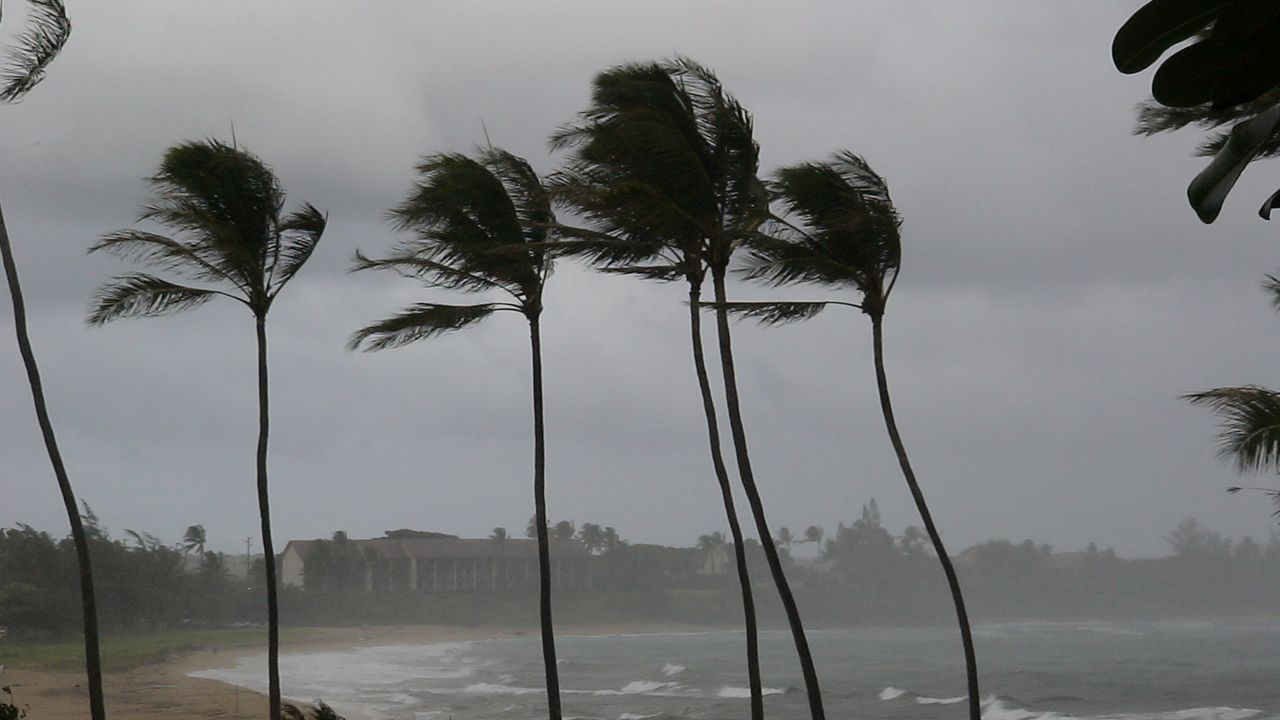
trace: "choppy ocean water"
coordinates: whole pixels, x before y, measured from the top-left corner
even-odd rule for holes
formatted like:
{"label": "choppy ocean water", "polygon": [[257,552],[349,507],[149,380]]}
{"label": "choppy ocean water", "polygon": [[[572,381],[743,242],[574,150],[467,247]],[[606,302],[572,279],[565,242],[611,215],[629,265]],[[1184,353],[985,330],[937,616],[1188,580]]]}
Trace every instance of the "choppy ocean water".
{"label": "choppy ocean water", "polygon": [[[1242,623],[1031,623],[986,625],[975,628],[984,698],[984,718],[995,720],[1280,720],[1280,625],[1279,621]],[[323,699],[350,720],[490,720],[536,718],[546,714],[539,641],[531,636],[508,639],[284,654],[281,660],[282,683],[287,697]],[[557,638],[565,718],[588,720],[738,719],[748,715],[743,638],[737,631]],[[965,717],[963,663],[957,630],[942,628],[815,630],[809,633],[830,718],[924,720]],[[767,715],[779,718],[804,718],[808,709],[790,635],[784,631],[767,631],[760,635]],[[265,692],[265,654],[240,657],[234,667],[190,673]]]}

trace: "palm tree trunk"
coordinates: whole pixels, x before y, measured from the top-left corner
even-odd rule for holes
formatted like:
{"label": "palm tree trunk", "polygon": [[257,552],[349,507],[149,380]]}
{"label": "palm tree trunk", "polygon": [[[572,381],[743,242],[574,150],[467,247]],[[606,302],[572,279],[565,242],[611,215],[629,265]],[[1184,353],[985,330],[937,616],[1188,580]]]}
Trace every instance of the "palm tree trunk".
{"label": "palm tree trunk", "polygon": [[715,475],[719,484],[733,542],[744,613],[750,695],[751,720],[763,720],[763,690],[759,658],[757,621],[743,535],[736,510],[730,481],[723,457],[716,413],[702,343],[701,326],[700,285],[691,283],[689,293],[691,338],[696,372],[706,420],[709,443]]}
{"label": "palm tree trunk", "polygon": [[534,488],[536,535],[538,548],[540,591],[539,610],[544,667],[550,720],[561,720],[562,715],[551,602],[551,574],[545,491],[545,448],[540,327],[538,318],[530,317],[530,329],[532,364],[532,383],[534,426]]}
{"label": "palm tree trunk", "polygon": [[267,466],[269,422],[267,344],[264,314],[256,317],[258,364],[259,417],[259,434],[257,448],[257,488],[267,589],[268,636],[269,720],[276,720],[281,717],[281,690],[279,670],[279,619],[274,548],[271,529]]}
{"label": "palm tree trunk", "polygon": [[786,614],[798,655],[808,697],[812,720],[826,720],[818,678],[797,605],[784,573],[764,512],[763,506],[752,472],[736,384],[736,375],[733,362],[728,313],[723,306],[727,301],[726,297],[724,268],[712,268],[715,303],[719,306],[716,311],[718,339],[727,408],[740,478],[750,504],[762,547]]}
{"label": "palm tree trunk", "polygon": [[975,650],[967,613],[957,575],[947,553],[912,469],[894,418],[883,360],[882,315],[872,314],[874,362],[881,405],[886,427],[902,471],[937,556],[943,568],[951,593],[960,629],[965,657],[970,720],[981,720],[980,700]]}
{"label": "palm tree trunk", "polygon": [[70,524],[78,564],[83,620],[86,666],[91,716],[92,720],[105,720],[106,715],[104,702],[95,595],[87,541],[76,498],[68,477],[57,443],[47,408],[38,367],[27,331],[25,308],[15,261],[1,209],[0,212],[0,252],[11,297],[18,346],[27,374],[39,427],[56,477]]}

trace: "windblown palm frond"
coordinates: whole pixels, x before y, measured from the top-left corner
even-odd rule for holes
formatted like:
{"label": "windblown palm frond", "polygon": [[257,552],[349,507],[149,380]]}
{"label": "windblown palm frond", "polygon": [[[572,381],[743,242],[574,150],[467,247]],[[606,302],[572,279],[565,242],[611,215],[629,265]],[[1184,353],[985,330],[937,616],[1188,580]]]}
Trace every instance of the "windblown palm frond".
{"label": "windblown palm frond", "polygon": [[0,102],[15,102],[32,90],[45,76],[48,67],[67,42],[72,28],[62,0],[28,0],[31,8],[26,28],[18,35],[9,51],[5,65],[0,74]]}
{"label": "windblown palm frond", "polygon": [[1192,404],[1207,406],[1222,419],[1219,437],[1219,456],[1233,460],[1240,472],[1260,470],[1267,467],[1280,468],[1280,393],[1257,386],[1241,386],[1216,389],[1184,396]]}
{"label": "windblown palm frond", "polygon": [[490,303],[466,306],[420,303],[407,308],[396,315],[373,324],[354,333],[348,343],[348,348],[354,350],[363,348],[366,352],[399,347],[461,329],[477,323],[499,310],[518,310],[517,306],[499,303]]}
{"label": "windblown palm frond", "polygon": [[94,295],[88,320],[89,324],[100,325],[116,319],[130,317],[153,317],[190,310],[202,305],[219,293],[214,291],[179,285],[157,277],[142,273],[130,273],[115,278],[100,288]]}
{"label": "windblown palm frond", "polygon": [[309,203],[304,203],[300,209],[286,217],[279,227],[280,237],[280,247],[272,284],[273,290],[281,287],[293,278],[313,253],[327,225],[327,215]]}
{"label": "windblown palm frond", "polygon": [[428,156],[417,166],[421,178],[408,199],[390,211],[389,216],[398,229],[414,231],[419,237],[398,244],[392,257],[376,261],[358,255],[355,270],[386,266],[429,283],[462,290],[501,289],[523,302],[537,303],[542,283],[551,271],[551,254],[546,251],[547,232],[554,221],[548,194],[527,162],[502,150],[490,149],[475,159],[460,154],[444,153]]}
{"label": "windblown palm frond", "polygon": [[1273,274],[1269,274],[1265,276],[1262,284],[1265,291],[1270,295],[1270,299],[1273,309],[1280,311],[1280,275]]}
{"label": "windblown palm frond", "polygon": [[[572,207],[603,234],[624,241],[637,242],[645,250],[688,265],[688,272],[699,274],[702,261],[726,263],[733,248],[767,217],[767,194],[756,176],[758,155],[749,114],[725,90],[712,72],[690,60],[679,58],[671,62],[622,65],[599,74],[594,82],[592,103],[575,124],[562,128],[552,138],[553,147],[573,150],[563,169],[554,175],[550,184],[556,201]],[[640,252],[617,259],[602,251],[589,259],[600,265],[637,263]]]}
{"label": "windblown palm frond", "polygon": [[794,223],[785,220],[775,224],[775,235],[769,238],[758,233],[750,237],[748,257],[741,269],[746,276],[779,285],[800,282],[853,287],[864,295],[863,307],[869,311],[881,311],[893,285],[901,259],[900,218],[893,205],[885,181],[860,157],[844,150],[834,154],[826,161],[781,168],[776,174],[772,189]]}
{"label": "windblown palm frond", "polygon": [[811,319],[825,309],[829,302],[751,302],[701,303],[703,307],[713,309],[723,309],[735,318],[752,319],[764,325],[774,326]]}

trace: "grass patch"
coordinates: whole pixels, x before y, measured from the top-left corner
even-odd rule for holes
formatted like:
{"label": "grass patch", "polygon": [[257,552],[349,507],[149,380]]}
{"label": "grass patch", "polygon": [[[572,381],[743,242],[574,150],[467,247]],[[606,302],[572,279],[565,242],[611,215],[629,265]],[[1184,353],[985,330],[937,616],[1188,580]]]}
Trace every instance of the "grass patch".
{"label": "grass patch", "polygon": [[[228,628],[224,629],[178,629],[154,632],[104,635],[101,639],[102,660],[104,671],[110,672],[126,670],[143,665],[160,662],[176,652],[259,646],[265,651],[266,628]],[[25,640],[0,637],[0,664],[16,667],[47,669],[73,669],[84,665],[84,648],[82,639],[77,637],[52,640]],[[281,630],[282,641],[305,637],[309,631],[299,628]]]}

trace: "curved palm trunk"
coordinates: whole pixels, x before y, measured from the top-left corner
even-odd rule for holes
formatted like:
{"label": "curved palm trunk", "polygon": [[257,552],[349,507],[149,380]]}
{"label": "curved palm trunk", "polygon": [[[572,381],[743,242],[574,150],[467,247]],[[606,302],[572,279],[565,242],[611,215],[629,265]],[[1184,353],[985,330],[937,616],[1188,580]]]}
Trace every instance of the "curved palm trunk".
{"label": "curved palm trunk", "polygon": [[939,534],[910,464],[894,418],[883,360],[882,315],[872,315],[874,362],[882,410],[887,430],[904,476],[926,529],[945,574],[951,593],[960,629],[965,657],[970,720],[981,720],[981,713],[975,649],[967,613],[957,575]]}
{"label": "curved palm trunk", "polygon": [[68,516],[77,557],[82,607],[86,666],[91,716],[92,720],[105,720],[105,713],[95,596],[87,542],[77,502],[62,459],[48,413],[37,364],[27,331],[25,308],[16,266],[2,212],[0,210],[0,252],[11,297],[18,345],[28,378],[38,422]]}
{"label": "curved palm trunk", "polygon": [[724,268],[712,270],[715,302],[719,305],[716,312],[719,347],[728,413],[740,478],[750,504],[762,547],[786,614],[796,648],[804,679],[812,720],[824,720],[825,716],[817,674],[796,602],[785,576],[764,512],[762,501],[755,483],[748,452],[736,384],[736,375],[733,362],[728,313],[723,307],[726,301]]}
{"label": "curved palm trunk", "polygon": [[751,720],[763,720],[763,696],[759,657],[757,620],[746,557],[745,546],[732,492],[732,488],[722,454],[719,429],[702,343],[701,326],[700,287],[691,283],[689,294],[691,336],[695,367],[707,425],[708,437],[714,469],[721,493],[735,550],[735,559],[743,603],[750,695]]}
{"label": "curved palm trunk", "polygon": [[258,361],[259,417],[259,434],[257,448],[257,486],[267,591],[268,627],[269,720],[276,720],[281,717],[281,690],[279,670],[279,621],[275,558],[271,529],[268,487],[267,458],[269,427],[268,374],[265,316],[257,316],[256,321]]}
{"label": "curved palm trunk", "polygon": [[534,488],[536,535],[538,547],[540,593],[539,598],[539,611],[542,646],[550,720],[561,720],[562,715],[551,603],[551,575],[545,494],[545,444],[543,412],[542,369],[539,322],[535,317],[529,319],[531,344],[534,429]]}

